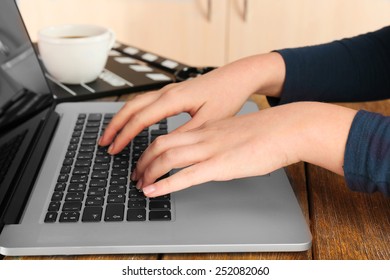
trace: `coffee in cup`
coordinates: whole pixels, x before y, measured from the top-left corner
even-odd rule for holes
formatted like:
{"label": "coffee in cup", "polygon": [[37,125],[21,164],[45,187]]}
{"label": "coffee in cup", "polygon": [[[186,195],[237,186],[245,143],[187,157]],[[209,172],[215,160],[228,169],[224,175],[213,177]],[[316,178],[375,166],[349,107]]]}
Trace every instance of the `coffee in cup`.
{"label": "coffee in cup", "polygon": [[40,30],[38,34],[38,46],[41,57],[46,68],[49,74],[59,81],[66,84],[75,84],[88,83],[96,80],[103,70],[107,60],[109,52],[115,43],[115,35],[110,29],[95,25],[73,24],[65,25],[51,26]]}

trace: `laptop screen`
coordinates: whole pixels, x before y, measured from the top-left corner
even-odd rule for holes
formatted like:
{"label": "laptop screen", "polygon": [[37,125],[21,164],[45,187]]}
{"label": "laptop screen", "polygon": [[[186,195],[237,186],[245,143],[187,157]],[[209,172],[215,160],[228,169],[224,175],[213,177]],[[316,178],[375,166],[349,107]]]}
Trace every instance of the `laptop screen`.
{"label": "laptop screen", "polygon": [[38,60],[26,30],[22,21],[16,4],[14,0],[2,0],[0,3],[0,128],[23,117],[35,110],[42,104],[43,100],[51,99],[51,94]]}

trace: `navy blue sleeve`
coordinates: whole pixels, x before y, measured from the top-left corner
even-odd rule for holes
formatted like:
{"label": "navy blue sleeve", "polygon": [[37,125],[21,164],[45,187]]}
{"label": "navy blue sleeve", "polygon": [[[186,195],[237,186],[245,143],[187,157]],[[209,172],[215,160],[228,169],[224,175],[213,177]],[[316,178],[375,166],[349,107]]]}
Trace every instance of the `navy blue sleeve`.
{"label": "navy blue sleeve", "polygon": [[359,111],[353,121],[347,142],[344,159],[344,170],[345,178],[350,189],[355,191],[368,192],[370,193],[378,191],[390,197],[390,117],[386,117],[376,113],[363,111]]}
{"label": "navy blue sleeve", "polygon": [[[270,105],[276,105],[299,101],[344,102],[353,102],[377,100],[390,98],[390,26],[380,30],[355,37],[332,42],[327,44],[291,49],[278,50],[283,57],[286,67],[286,78],[280,98],[268,98]],[[344,157],[344,173],[347,184],[351,190],[371,193],[378,191],[390,197],[390,117],[386,117],[379,114],[363,111],[359,111],[355,117],[350,129]]]}
{"label": "navy blue sleeve", "polygon": [[325,44],[298,48],[278,50],[284,60],[286,67],[286,77],[280,99],[272,98],[268,99],[271,105],[283,104],[298,101],[350,102],[378,100],[390,97],[390,26],[377,31],[351,38],[340,40]]}

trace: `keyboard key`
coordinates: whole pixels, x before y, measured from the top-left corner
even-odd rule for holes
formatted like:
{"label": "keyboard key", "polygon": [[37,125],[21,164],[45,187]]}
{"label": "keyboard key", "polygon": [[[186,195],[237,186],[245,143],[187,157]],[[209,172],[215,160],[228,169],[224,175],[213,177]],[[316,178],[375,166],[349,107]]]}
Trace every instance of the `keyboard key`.
{"label": "keyboard key", "polygon": [[125,195],[119,194],[110,194],[107,199],[107,203],[124,203],[126,198]]}
{"label": "keyboard key", "polygon": [[116,169],[112,170],[112,176],[127,176],[128,174],[128,169],[123,168],[121,169]]}
{"label": "keyboard key", "polygon": [[149,220],[152,221],[167,221],[171,220],[171,212],[167,211],[153,211],[149,212]]}
{"label": "keyboard key", "polygon": [[101,221],[102,216],[102,212],[103,208],[94,206],[95,207],[85,207],[83,214],[82,221],[85,222],[97,222]]}
{"label": "keyboard key", "polygon": [[65,201],[83,201],[84,197],[84,194],[82,193],[67,193],[65,199]]}
{"label": "keyboard key", "polygon": [[72,135],[72,137],[80,137],[82,133],[82,131],[80,130],[76,130],[78,131],[74,131]]}
{"label": "keyboard key", "polygon": [[96,170],[106,170],[108,171],[110,167],[110,163],[95,163],[93,169]]}
{"label": "keyboard key", "polygon": [[81,143],[81,146],[88,146],[95,145],[96,143],[96,139],[83,139]]}
{"label": "keyboard key", "polygon": [[115,114],[111,113],[107,113],[104,115],[104,119],[109,119],[109,120],[113,118]]}
{"label": "keyboard key", "polygon": [[92,160],[88,160],[89,159],[85,160],[77,160],[75,164],[75,167],[90,167],[92,162]]}
{"label": "keyboard key", "polygon": [[145,221],[146,219],[146,210],[144,209],[128,209],[127,214],[127,221]]}
{"label": "keyboard key", "polygon": [[69,186],[67,191],[69,192],[73,192],[84,193],[86,188],[86,184],[84,183],[71,183]]}
{"label": "keyboard key", "polygon": [[73,174],[76,175],[82,175],[89,174],[90,170],[90,168],[88,167],[75,167],[73,171]]}
{"label": "keyboard key", "polygon": [[150,198],[150,201],[165,200],[170,200],[170,194],[165,194],[167,195],[163,195],[158,197]]}
{"label": "keyboard key", "polygon": [[165,130],[152,130],[151,133],[152,137],[155,136],[159,136],[167,134],[167,131]]}
{"label": "keyboard key", "polygon": [[102,206],[104,202],[104,197],[102,196],[88,196],[85,203],[87,207],[88,206]]}
{"label": "keyboard key", "polygon": [[97,139],[98,135],[97,133],[86,133],[83,135],[83,139],[87,139],[85,140],[91,139],[95,139],[93,140]]}
{"label": "keyboard key", "polygon": [[106,208],[105,216],[104,220],[108,222],[111,221],[123,221],[124,217],[124,210],[125,208],[123,204],[108,204]]}
{"label": "keyboard key", "polygon": [[79,153],[93,153],[95,150],[95,146],[82,146],[81,148],[80,146]]}
{"label": "keyboard key", "polygon": [[113,169],[127,169],[129,166],[129,161],[119,161],[115,162],[115,160],[113,164]]}
{"label": "keyboard key", "polygon": [[79,153],[77,156],[77,160],[89,160],[93,158],[93,153]]}
{"label": "keyboard key", "polygon": [[48,211],[53,212],[57,212],[60,208],[61,203],[58,201],[53,201],[55,202],[50,202],[48,209]]}
{"label": "keyboard key", "polygon": [[66,185],[68,184],[64,183],[57,183],[55,188],[54,190],[58,192],[62,192],[65,191]]}
{"label": "keyboard key", "polygon": [[65,202],[62,208],[62,211],[80,211],[82,206],[82,203],[80,202]]}
{"label": "keyboard key", "polygon": [[111,178],[110,183],[111,186],[116,185],[127,185],[127,181],[128,181],[127,177],[121,176],[123,177],[116,177],[116,176]]}
{"label": "keyboard key", "polygon": [[111,160],[111,156],[107,155],[105,156],[97,156],[95,159],[95,163],[109,163]]}
{"label": "keyboard key", "polygon": [[[79,120],[77,120],[76,125],[83,125],[85,122],[85,120],[81,119]],[[76,131],[74,132],[78,132],[80,131]],[[78,136],[80,136],[79,134]],[[73,135],[74,137],[74,134]]]}
{"label": "keyboard key", "polygon": [[78,144],[80,140],[80,138],[78,137],[72,137],[70,143],[71,144]]}
{"label": "keyboard key", "polygon": [[48,212],[45,217],[45,218],[44,222],[47,223],[54,223],[56,221],[58,214],[57,212]]}
{"label": "keyboard key", "polygon": [[170,201],[150,201],[149,204],[149,209],[152,210],[169,210],[171,209],[171,205]]}
{"label": "keyboard key", "polygon": [[92,179],[107,179],[108,177],[108,171],[104,170],[96,170],[98,171],[93,171],[91,175]]}
{"label": "keyboard key", "polygon": [[63,197],[63,192],[54,192],[52,196],[51,201],[61,201]]}
{"label": "keyboard key", "polygon": [[101,120],[102,116],[101,114],[90,114],[88,117],[88,122],[97,122]]}
{"label": "keyboard key", "polygon": [[58,178],[57,182],[67,182],[69,177],[69,175],[65,174],[60,174]]}
{"label": "keyboard key", "polygon": [[88,186],[93,187],[106,187],[107,185],[107,180],[103,179],[93,179],[90,181],[90,185]]}
{"label": "keyboard key", "polygon": [[73,151],[77,150],[78,146],[77,144],[70,144],[68,147],[68,151]]}
{"label": "keyboard key", "polygon": [[71,181],[69,182],[74,183],[86,183],[88,180],[88,176],[86,175],[74,175],[71,177]]}
{"label": "keyboard key", "polygon": [[142,191],[137,190],[139,189],[133,188],[129,190],[129,199],[134,199],[145,198],[145,197]]}
{"label": "keyboard key", "polygon": [[146,128],[138,134],[135,138],[136,139],[147,138],[149,135],[148,128]]}
{"label": "keyboard key", "polygon": [[109,189],[109,194],[125,194],[126,192],[126,186],[122,185],[119,185],[115,186],[111,186]]}
{"label": "keyboard key", "polygon": [[128,208],[131,209],[145,209],[146,205],[146,199],[129,199],[128,202]]}
{"label": "keyboard key", "polygon": [[77,222],[79,219],[80,213],[76,211],[71,211],[67,212],[62,212],[60,216],[59,222]]}
{"label": "keyboard key", "polygon": [[98,133],[99,131],[99,127],[87,127],[84,132],[87,133]]}
{"label": "keyboard key", "polygon": [[72,165],[73,163],[73,159],[71,158],[66,158],[64,161],[63,165]]}
{"label": "keyboard key", "polygon": [[82,125],[76,125],[74,129],[74,131],[82,131],[84,126]]}
{"label": "keyboard key", "polygon": [[76,153],[76,152],[72,150],[70,151],[68,150],[65,156],[65,158],[74,158]]}
{"label": "keyboard key", "polygon": [[104,196],[106,192],[106,188],[102,187],[98,187],[100,188],[91,188],[88,190],[88,194],[86,195],[91,196],[99,196],[103,197]]}
{"label": "keyboard key", "polygon": [[60,174],[69,174],[71,170],[71,166],[63,166],[61,169]]}
{"label": "keyboard key", "polygon": [[120,154],[115,155],[114,157],[114,161],[119,161],[124,160],[128,161],[130,156],[129,155],[129,154],[120,153]]}

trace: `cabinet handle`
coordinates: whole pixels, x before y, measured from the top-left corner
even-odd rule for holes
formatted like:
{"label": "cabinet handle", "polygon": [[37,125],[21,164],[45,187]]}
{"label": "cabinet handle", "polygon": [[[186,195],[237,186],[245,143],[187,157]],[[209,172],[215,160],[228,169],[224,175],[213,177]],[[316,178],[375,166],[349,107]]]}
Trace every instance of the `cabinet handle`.
{"label": "cabinet handle", "polygon": [[197,7],[201,13],[202,19],[203,17],[206,21],[211,22],[212,18],[212,0],[192,0],[196,3]]}
{"label": "cabinet handle", "polygon": [[212,10],[212,0],[207,0],[207,19],[210,23],[211,22]]}
{"label": "cabinet handle", "polygon": [[243,0],[243,7],[242,18],[245,23],[247,21],[248,7],[248,0]]}

